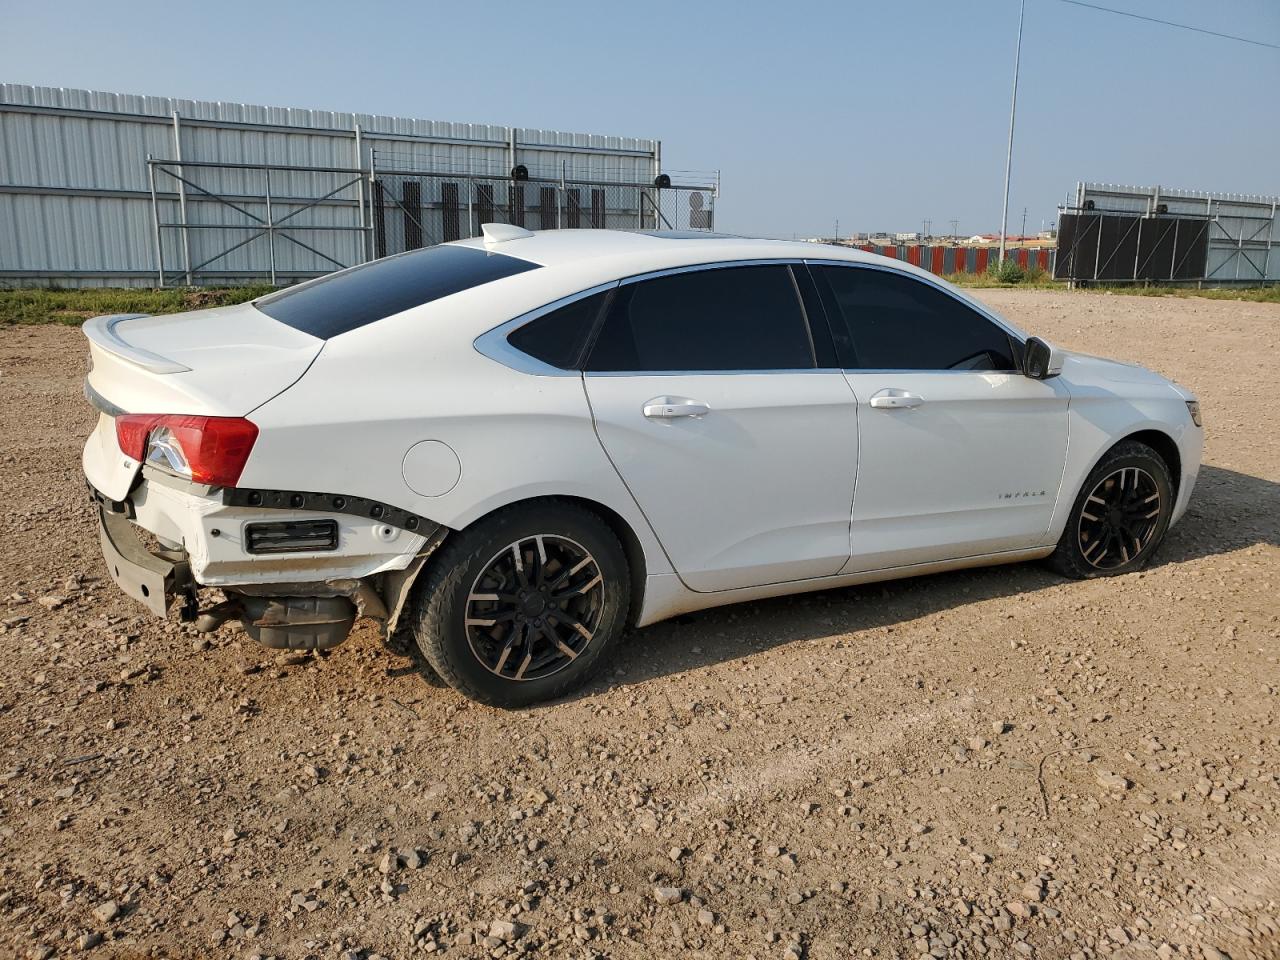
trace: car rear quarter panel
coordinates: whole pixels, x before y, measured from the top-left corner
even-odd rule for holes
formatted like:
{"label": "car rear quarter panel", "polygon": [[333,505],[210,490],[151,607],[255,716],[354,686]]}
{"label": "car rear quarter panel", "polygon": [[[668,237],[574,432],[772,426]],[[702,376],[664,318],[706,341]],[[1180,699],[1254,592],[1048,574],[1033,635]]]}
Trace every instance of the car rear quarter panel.
{"label": "car rear quarter panel", "polygon": [[[621,516],[639,539],[650,575],[670,571],[657,540],[597,441],[580,375],[537,376],[515,371],[478,353],[472,344],[477,334],[553,298],[552,290],[531,294],[527,291],[504,299],[461,294],[331,339],[306,375],[295,385],[251,414],[261,433],[239,483],[246,487],[359,495],[391,504],[459,530],[501,506],[540,496],[572,496],[599,503]],[[437,496],[425,496],[411,488],[404,475],[405,454],[421,441],[438,441],[453,450],[461,467],[455,484]],[[477,313],[494,319],[477,324]]]}

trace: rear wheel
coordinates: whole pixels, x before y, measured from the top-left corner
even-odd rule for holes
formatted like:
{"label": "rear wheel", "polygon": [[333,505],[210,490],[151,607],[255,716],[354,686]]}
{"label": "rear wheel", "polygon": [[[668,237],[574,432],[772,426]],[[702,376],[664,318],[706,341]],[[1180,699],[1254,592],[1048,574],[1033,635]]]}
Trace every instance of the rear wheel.
{"label": "rear wheel", "polygon": [[415,638],[427,661],[445,681],[473,699],[499,706],[520,706],[560,696],[588,680],[624,628],[630,599],[630,577],[624,550],[609,527],[595,513],[571,503],[550,502],[508,508],[452,536],[433,559],[416,594]]}
{"label": "rear wheel", "polygon": [[1166,534],[1173,505],[1173,489],[1167,465],[1153,449],[1135,441],[1124,441],[1108,452],[1087,478],[1076,500],[1057,548],[1048,561],[1062,575],[1080,579],[1122,574],[1140,569],[1147,564]]}

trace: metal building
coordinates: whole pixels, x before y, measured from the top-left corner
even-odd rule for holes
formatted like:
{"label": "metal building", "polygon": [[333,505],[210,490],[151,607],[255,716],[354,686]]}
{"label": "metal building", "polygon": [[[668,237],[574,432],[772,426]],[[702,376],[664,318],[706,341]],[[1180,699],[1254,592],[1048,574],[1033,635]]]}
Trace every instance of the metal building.
{"label": "metal building", "polygon": [[1059,231],[1055,277],[1076,282],[1140,283],[1194,283],[1198,285],[1254,285],[1280,282],[1280,220],[1276,219],[1280,198],[1079,182],[1072,202],[1059,208]]}
{"label": "metal building", "polygon": [[661,141],[500,126],[0,84],[0,285],[135,286],[261,282],[287,283],[414,247],[478,234],[481,222],[505,221],[540,229],[577,226],[665,229],[711,229],[717,186],[715,178],[673,183],[661,171]]}

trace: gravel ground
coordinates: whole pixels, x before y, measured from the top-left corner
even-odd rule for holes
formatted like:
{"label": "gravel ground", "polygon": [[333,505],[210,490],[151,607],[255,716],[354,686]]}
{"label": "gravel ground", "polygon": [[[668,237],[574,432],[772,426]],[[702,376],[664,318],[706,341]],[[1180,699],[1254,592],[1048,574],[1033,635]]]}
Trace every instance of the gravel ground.
{"label": "gravel ground", "polygon": [[994,568],[759,603],[686,617],[632,634],[612,672],[575,698],[523,713],[484,709],[429,681],[416,659],[385,648],[367,625],[331,654],[276,656],[227,629],[206,640],[175,624],[151,620],[106,580],[78,469],[79,446],[93,419],[79,392],[86,348],[75,329],[0,328],[0,850],[0,952],[13,956],[402,958],[423,956],[704,957],[1280,958],[1280,414],[1273,367],[1280,351],[1280,305],[1027,291],[981,292],[1019,324],[1070,347],[1142,362],[1199,391],[1207,423],[1206,463],[1189,512],[1147,572],[1110,580],[1067,584],[1035,564]]}

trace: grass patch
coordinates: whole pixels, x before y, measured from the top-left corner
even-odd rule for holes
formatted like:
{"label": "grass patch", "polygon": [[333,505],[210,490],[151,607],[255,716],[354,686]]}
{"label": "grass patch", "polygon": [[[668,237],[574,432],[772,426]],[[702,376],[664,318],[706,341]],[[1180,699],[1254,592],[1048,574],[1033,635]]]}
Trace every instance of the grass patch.
{"label": "grass patch", "polygon": [[240,303],[263,295],[275,289],[267,284],[226,288],[178,288],[164,289],[122,288],[48,289],[22,289],[0,290],[0,324],[43,324],[58,323],[76,326],[92,316],[122,313],[166,314]]}
{"label": "grass patch", "polygon": [[1015,288],[1036,289],[1067,289],[1065,284],[1055,280],[1042,270],[1036,269],[1024,271],[1019,268],[1021,275],[1016,279],[1012,279],[1010,273],[1006,271],[1004,280],[999,274],[992,272],[979,274],[969,273],[955,273],[946,275],[942,278],[959,287],[972,288],[1002,288],[1011,289]]}
{"label": "grass patch", "polygon": [[[1223,287],[1197,288],[1193,286],[1118,284],[1098,283],[1076,289],[1083,292],[1133,296],[1199,298],[1234,301],[1280,303],[1280,285],[1252,287]],[[1007,289],[1023,288],[1069,291],[1066,282],[1054,280],[1047,272],[1038,269],[1024,270],[1015,264],[1011,270],[1007,260],[1004,268],[980,274],[956,273],[946,275],[944,279],[957,286],[965,288],[988,289],[994,288]]]}

